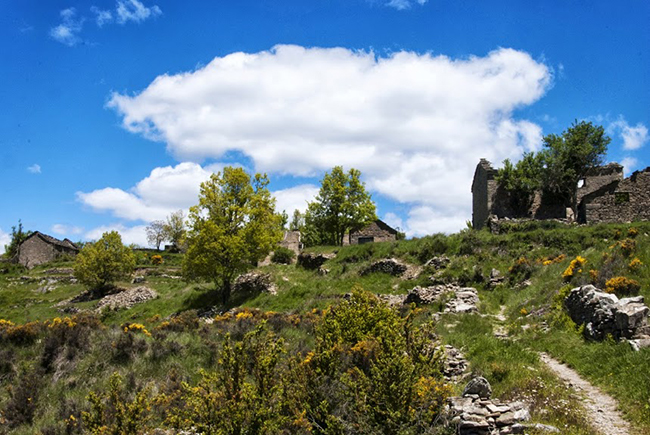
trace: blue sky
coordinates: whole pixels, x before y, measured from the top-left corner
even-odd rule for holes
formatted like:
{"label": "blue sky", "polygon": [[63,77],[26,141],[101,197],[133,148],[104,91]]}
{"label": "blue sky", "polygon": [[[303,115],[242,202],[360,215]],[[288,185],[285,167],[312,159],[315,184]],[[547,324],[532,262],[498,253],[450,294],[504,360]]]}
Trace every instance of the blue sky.
{"label": "blue sky", "polygon": [[104,230],[118,229],[127,242],[145,244],[144,227],[150,221],[195,204],[199,183],[228,163],[268,173],[281,209],[303,208],[312,197],[324,172],[336,164],[359,168],[378,205],[378,216],[414,236],[459,230],[471,216],[471,177],[478,159],[485,156],[498,165],[505,158],[518,159],[524,151],[539,149],[543,135],[562,132],[577,118],[604,125],[613,139],[606,159],[625,163],[627,173],[650,165],[648,142],[650,82],[650,3],[645,0],[616,1],[530,1],[356,0],[181,2],[158,0],[65,1],[5,0],[0,5],[0,100],[4,109],[0,121],[0,250],[20,218],[26,228],[76,240],[98,238]]}

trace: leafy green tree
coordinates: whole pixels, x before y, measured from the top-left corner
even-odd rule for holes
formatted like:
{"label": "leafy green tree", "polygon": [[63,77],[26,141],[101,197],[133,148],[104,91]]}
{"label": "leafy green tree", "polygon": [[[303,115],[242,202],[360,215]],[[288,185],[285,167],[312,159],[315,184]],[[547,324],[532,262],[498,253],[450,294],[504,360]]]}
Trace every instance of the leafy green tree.
{"label": "leafy green tree", "polygon": [[525,153],[522,159],[514,165],[507,158],[504,162],[504,167],[500,169],[495,177],[501,187],[505,189],[509,194],[512,207],[516,213],[521,214],[526,213],[529,209],[533,201],[535,192],[542,187],[543,160],[541,154],[529,153]]}
{"label": "leafy green tree", "polygon": [[359,230],[372,221],[377,219],[375,205],[371,198],[370,194],[366,192],[364,183],[360,181],[361,172],[354,168],[345,173],[341,166],[335,166],[330,173],[326,173],[321,182],[321,188],[314,202],[309,203],[307,212],[305,216],[305,225],[313,235],[313,244],[320,244],[325,243],[329,244],[342,245],[344,236],[348,232]]}
{"label": "leafy green tree", "polygon": [[289,229],[292,231],[300,231],[302,226],[304,225],[304,218],[300,212],[300,211],[296,209],[293,213],[292,218],[292,219],[289,225]]}
{"label": "leafy green tree", "polygon": [[165,237],[165,239],[171,242],[175,249],[180,249],[184,244],[186,233],[186,227],[185,216],[183,210],[178,210],[178,211],[171,213],[167,218],[163,228]]}
{"label": "leafy green tree", "polygon": [[607,136],[603,127],[594,125],[590,122],[582,121],[574,121],[571,127],[566,130],[560,135],[551,134],[544,137],[544,149],[541,157],[545,166],[543,181],[545,189],[563,199],[572,207],[573,211],[577,213],[577,190],[578,182],[588,174],[589,170],[603,164],[605,155],[611,138]]}
{"label": "leafy green tree", "polygon": [[165,239],[167,238],[165,230],[165,222],[161,220],[155,220],[150,223],[145,229],[148,243],[156,247],[156,250],[160,250],[160,246]]}
{"label": "leafy green tree", "polygon": [[19,220],[18,226],[12,226],[11,239],[9,245],[5,245],[5,251],[4,256],[8,258],[14,258],[18,253],[19,245],[33,233],[32,231],[24,231],[23,226],[21,220]]}
{"label": "leafy green tree", "polygon": [[222,302],[226,303],[230,296],[232,283],[236,276],[252,267],[275,247],[282,237],[280,226],[281,217],[274,212],[275,200],[267,188],[269,182],[266,175],[256,174],[253,179],[241,168],[226,167],[222,173],[213,174],[209,180],[201,184],[199,204],[190,209],[190,228],[187,238],[188,249],[183,262],[183,272],[186,279],[193,280],[201,278],[211,280],[221,292]]}
{"label": "leafy green tree", "polygon": [[76,257],[74,267],[74,273],[76,278],[82,283],[92,289],[106,289],[114,282],[120,279],[124,279],[130,275],[135,267],[135,257],[131,249],[123,245],[121,237],[119,233],[114,231],[104,233],[100,239],[93,243],[87,243]]}

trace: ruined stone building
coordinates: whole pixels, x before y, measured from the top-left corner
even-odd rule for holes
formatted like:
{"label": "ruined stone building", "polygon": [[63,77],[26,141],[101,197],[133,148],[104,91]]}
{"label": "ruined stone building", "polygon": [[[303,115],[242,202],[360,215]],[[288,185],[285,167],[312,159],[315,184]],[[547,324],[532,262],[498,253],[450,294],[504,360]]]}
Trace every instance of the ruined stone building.
{"label": "ruined stone building", "polygon": [[301,235],[300,231],[285,231],[284,233],[283,240],[279,244],[279,246],[292,250],[296,255],[299,255],[302,248]]}
{"label": "ruined stone building", "polygon": [[18,251],[17,262],[30,269],[38,265],[52,261],[64,255],[75,255],[79,252],[79,248],[69,239],[60,240],[45,234],[36,231],[23,241],[19,247]]}
{"label": "ruined stone building", "polygon": [[350,245],[378,242],[391,241],[395,241],[398,233],[398,231],[394,229],[384,222],[378,219],[361,229],[361,230],[350,233],[346,239],[344,236],[344,245]]}
{"label": "ruined stone building", "polygon": [[508,192],[499,185],[495,178],[497,171],[487,159],[481,159],[476,168],[472,185],[473,227],[478,230],[483,227],[491,215],[501,218],[565,219],[576,220],[580,223],[621,222],[650,219],[650,166],[642,171],[637,171],[627,178],[623,177],[623,166],[613,163],[592,169],[588,175],[579,182],[577,194],[578,216],[572,216],[572,210],[564,203],[555,199],[546,197],[540,191],[536,192],[528,211],[515,211],[512,207]]}

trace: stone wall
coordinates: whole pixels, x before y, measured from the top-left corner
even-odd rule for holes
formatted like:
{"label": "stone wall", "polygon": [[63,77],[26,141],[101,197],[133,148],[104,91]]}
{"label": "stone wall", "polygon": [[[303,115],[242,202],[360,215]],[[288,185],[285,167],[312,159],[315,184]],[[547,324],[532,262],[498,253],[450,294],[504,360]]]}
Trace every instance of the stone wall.
{"label": "stone wall", "polygon": [[391,228],[386,224],[379,220],[377,220],[360,231],[354,232],[349,235],[349,244],[355,244],[373,242],[395,241],[397,231]]}
{"label": "stone wall", "polygon": [[583,181],[584,182],[582,186],[578,188],[577,195],[577,202],[580,203],[583,199],[586,196],[600,190],[609,185],[615,182],[623,180],[623,166],[616,163],[610,163],[610,164],[593,169]]}
{"label": "stone wall", "polygon": [[485,159],[481,159],[476,168],[473,181],[472,188],[473,213],[472,218],[472,224],[475,229],[481,229],[485,224],[490,214],[491,203],[491,199],[495,192],[496,188],[496,184],[494,181],[494,175],[496,171],[492,168],[491,163]]}
{"label": "stone wall", "polygon": [[600,196],[589,197],[585,198],[582,211],[587,223],[610,222],[623,222],[641,220],[650,220],[650,166],[642,171],[635,172],[629,177],[617,183],[614,187],[607,190]]}

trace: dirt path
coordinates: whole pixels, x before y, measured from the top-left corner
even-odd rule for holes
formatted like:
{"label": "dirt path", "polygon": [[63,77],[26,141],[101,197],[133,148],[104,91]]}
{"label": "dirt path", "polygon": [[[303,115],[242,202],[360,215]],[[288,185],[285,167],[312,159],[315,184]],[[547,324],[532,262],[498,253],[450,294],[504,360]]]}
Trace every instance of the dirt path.
{"label": "dirt path", "polygon": [[620,412],[617,409],[617,402],[608,395],[602,392],[587,381],[581,378],[577,372],[544,353],[540,353],[541,361],[560,378],[570,385],[575,390],[585,398],[583,404],[595,429],[606,435],[628,435],[632,433],[629,423],[622,419]]}
{"label": "dirt path", "polygon": [[[557,376],[565,382],[580,395],[584,397],[583,406],[588,414],[588,419],[596,430],[605,435],[631,435],[632,431],[629,423],[624,420],[617,408],[617,402],[608,395],[604,393],[584,379],[574,370],[554,359],[546,353],[539,353],[541,361]],[[506,318],[504,314],[506,306],[501,306],[500,311],[495,317],[498,323],[494,325],[494,335],[500,338],[507,339],[507,331],[502,325]]]}

